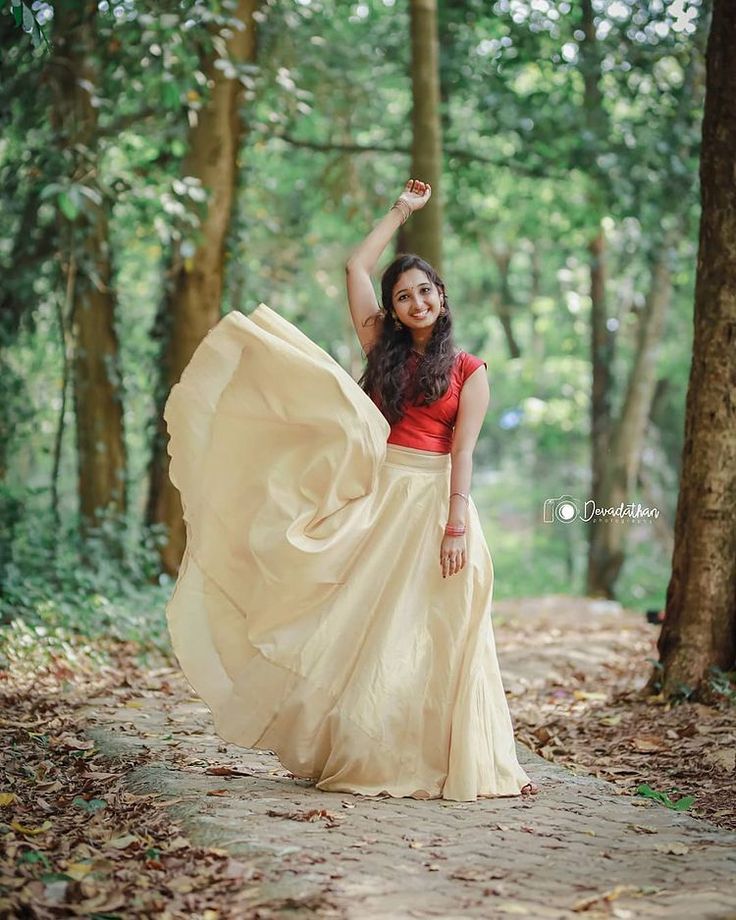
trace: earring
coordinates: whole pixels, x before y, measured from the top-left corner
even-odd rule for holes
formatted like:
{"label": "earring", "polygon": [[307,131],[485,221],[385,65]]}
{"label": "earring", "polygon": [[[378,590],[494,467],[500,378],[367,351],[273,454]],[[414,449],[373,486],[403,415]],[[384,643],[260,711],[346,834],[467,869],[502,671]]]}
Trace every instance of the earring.
{"label": "earring", "polygon": [[394,326],[397,330],[402,328],[402,324],[396,315],[394,313],[393,318]]}

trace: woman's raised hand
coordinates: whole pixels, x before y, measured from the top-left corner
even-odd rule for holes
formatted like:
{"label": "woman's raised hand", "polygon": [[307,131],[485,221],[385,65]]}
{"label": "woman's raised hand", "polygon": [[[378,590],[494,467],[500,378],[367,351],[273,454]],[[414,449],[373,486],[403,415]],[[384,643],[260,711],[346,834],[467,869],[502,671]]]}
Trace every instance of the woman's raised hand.
{"label": "woman's raised hand", "polygon": [[413,212],[422,208],[429,200],[432,193],[430,184],[418,179],[409,179],[407,182],[403,191],[399,197],[407,203]]}

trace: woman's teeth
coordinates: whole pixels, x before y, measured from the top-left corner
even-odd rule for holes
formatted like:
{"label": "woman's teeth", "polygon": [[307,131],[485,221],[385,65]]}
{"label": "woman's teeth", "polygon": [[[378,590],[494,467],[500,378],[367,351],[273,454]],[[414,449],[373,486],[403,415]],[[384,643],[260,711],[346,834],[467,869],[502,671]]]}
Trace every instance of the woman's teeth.
{"label": "woman's teeth", "polygon": [[429,312],[428,310],[424,310],[424,311],[413,314],[414,318],[421,318],[425,317],[428,313]]}

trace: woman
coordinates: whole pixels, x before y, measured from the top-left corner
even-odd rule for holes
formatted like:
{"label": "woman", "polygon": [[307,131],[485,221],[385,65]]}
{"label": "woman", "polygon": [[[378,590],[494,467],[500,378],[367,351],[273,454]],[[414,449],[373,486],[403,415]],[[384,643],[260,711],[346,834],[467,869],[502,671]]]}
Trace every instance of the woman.
{"label": "woman", "polygon": [[516,758],[512,726],[496,658],[490,615],[493,569],[476,509],[468,493],[473,450],[488,402],[488,386],[479,358],[454,350],[450,310],[444,286],[432,268],[416,257],[404,257],[390,265],[382,279],[383,312],[378,306],[368,274],[400,222],[429,200],[430,186],[413,180],[347,263],[349,308],[368,361],[360,386],[323,350],[263,303],[247,317],[233,310],[204,339],[169,396],[164,413],[169,432],[170,476],[181,495],[188,541],[167,615],[174,650],[187,678],[211,710],[218,735],[242,747],[272,750],[295,776],[311,778],[320,790],[464,801],[537,792]]}

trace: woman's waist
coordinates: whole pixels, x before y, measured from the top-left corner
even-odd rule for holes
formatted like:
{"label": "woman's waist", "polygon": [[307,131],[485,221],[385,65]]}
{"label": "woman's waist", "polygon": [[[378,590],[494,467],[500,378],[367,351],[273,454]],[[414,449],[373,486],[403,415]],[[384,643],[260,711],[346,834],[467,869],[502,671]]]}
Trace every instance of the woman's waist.
{"label": "woman's waist", "polygon": [[405,467],[421,471],[443,473],[449,471],[451,464],[451,456],[449,452],[437,452],[391,443],[386,443],[386,465]]}

